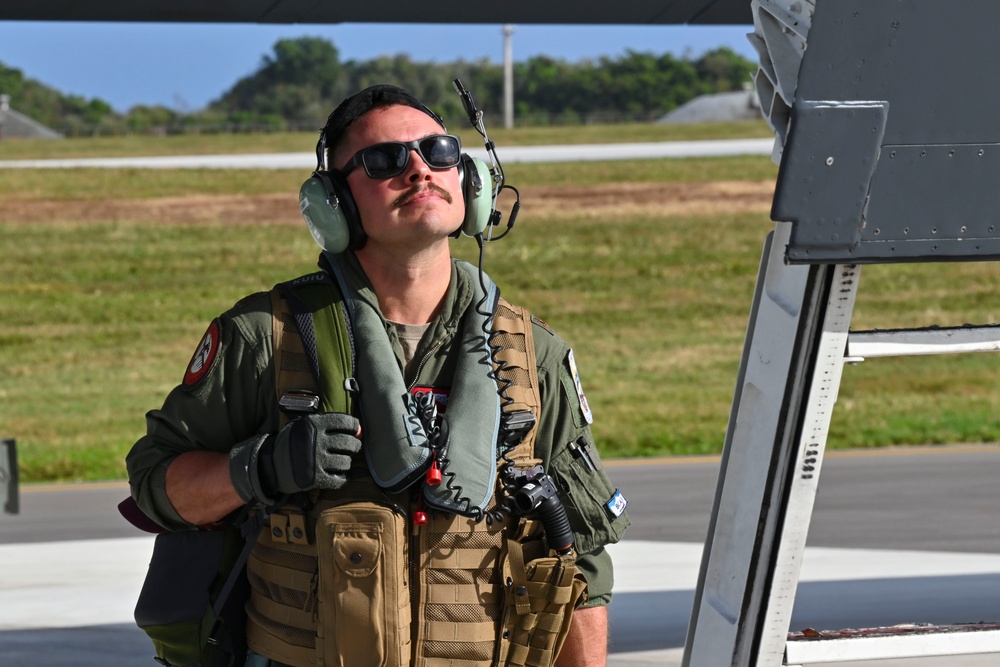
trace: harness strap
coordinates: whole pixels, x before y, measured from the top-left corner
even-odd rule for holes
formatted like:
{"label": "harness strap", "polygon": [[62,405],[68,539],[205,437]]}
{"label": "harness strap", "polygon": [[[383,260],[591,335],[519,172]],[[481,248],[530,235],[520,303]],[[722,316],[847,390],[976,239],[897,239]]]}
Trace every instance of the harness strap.
{"label": "harness strap", "polygon": [[[301,323],[297,321],[281,289],[277,287],[269,292],[272,308],[273,361],[275,377],[276,403],[286,392],[294,390],[315,392],[317,388],[316,378],[319,374],[305,347],[300,331]],[[279,428],[284,427],[288,422],[287,416],[283,411],[279,418]]]}
{"label": "harness strap", "polygon": [[538,428],[541,402],[535,348],[530,313],[524,307],[513,305],[501,297],[493,320],[493,328],[496,334],[491,342],[494,346],[497,365],[496,373],[501,382],[506,384],[502,392],[506,398],[501,407],[505,414],[520,410],[530,411],[535,416],[535,422],[517,445],[507,453],[507,457],[515,461],[520,468],[529,468],[542,461],[534,459],[534,446]]}

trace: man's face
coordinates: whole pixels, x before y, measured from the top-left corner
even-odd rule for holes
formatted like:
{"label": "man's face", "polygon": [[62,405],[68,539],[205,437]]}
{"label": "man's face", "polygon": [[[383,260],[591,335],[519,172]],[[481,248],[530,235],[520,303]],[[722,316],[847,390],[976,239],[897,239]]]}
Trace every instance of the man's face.
{"label": "man's face", "polygon": [[[401,174],[385,179],[371,179],[361,166],[348,173],[347,180],[370,244],[374,248],[391,245],[405,246],[415,250],[445,238],[461,225],[465,211],[457,167],[441,170],[429,168],[417,151],[410,150],[408,163]],[[419,110],[402,105],[373,109],[353,122],[345,134],[345,138],[331,157],[330,166],[339,170],[361,149],[379,143],[391,141],[408,142],[444,132],[437,122]]]}

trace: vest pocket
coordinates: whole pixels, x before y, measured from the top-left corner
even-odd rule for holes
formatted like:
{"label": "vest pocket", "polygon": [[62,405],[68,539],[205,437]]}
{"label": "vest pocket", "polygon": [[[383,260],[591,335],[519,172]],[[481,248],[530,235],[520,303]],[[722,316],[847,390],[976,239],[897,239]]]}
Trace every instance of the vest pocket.
{"label": "vest pocket", "polygon": [[396,667],[409,663],[409,600],[406,586],[404,545],[405,523],[403,518],[391,509],[363,501],[327,509],[320,513],[317,524],[317,543],[320,568],[318,598],[317,661],[321,667]]}
{"label": "vest pocket", "polygon": [[508,544],[508,573],[502,636],[501,664],[505,667],[545,667],[553,665],[569,632],[573,612],[577,604],[585,599],[586,581],[578,571],[574,557],[541,557],[528,560],[521,544],[510,540]]}

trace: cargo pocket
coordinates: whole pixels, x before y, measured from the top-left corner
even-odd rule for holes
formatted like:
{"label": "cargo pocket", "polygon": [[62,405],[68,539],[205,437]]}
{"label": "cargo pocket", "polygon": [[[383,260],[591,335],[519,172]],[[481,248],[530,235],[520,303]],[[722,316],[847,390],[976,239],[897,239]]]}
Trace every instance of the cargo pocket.
{"label": "cargo pocket", "polygon": [[574,457],[568,448],[563,448],[554,454],[550,462],[548,472],[554,477],[561,492],[563,503],[573,529],[578,553],[585,554],[609,543],[617,543],[631,522],[624,510],[624,500],[603,471],[596,449],[589,444],[586,450],[594,465],[592,470],[580,460]]}
{"label": "cargo pocket", "polygon": [[404,520],[391,509],[368,503],[359,503],[327,509],[320,514],[317,526],[317,540],[320,565],[318,604],[317,663],[323,667],[395,667],[401,664],[401,609],[405,602],[406,622],[408,626],[408,597],[405,593],[405,560],[402,548]]}

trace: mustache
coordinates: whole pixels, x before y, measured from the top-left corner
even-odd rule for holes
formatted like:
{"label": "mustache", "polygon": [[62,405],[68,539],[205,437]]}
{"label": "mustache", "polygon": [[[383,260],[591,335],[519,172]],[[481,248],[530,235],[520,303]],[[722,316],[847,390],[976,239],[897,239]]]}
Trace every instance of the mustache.
{"label": "mustache", "polygon": [[430,191],[435,193],[442,197],[449,205],[453,200],[452,196],[448,191],[433,183],[425,185],[416,185],[396,199],[393,203],[393,208],[398,208],[406,204],[419,194],[425,191]]}

